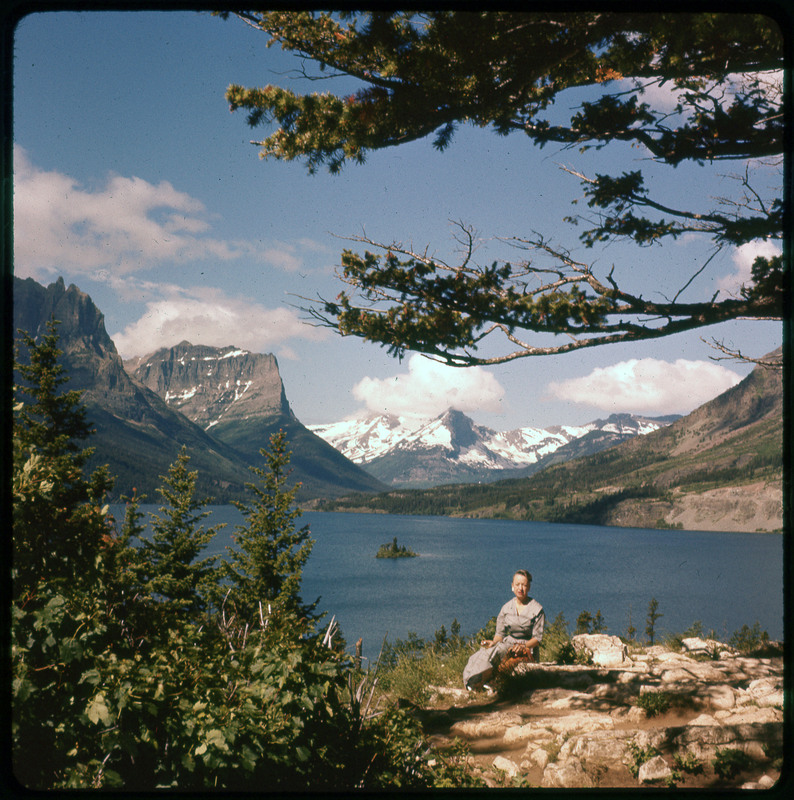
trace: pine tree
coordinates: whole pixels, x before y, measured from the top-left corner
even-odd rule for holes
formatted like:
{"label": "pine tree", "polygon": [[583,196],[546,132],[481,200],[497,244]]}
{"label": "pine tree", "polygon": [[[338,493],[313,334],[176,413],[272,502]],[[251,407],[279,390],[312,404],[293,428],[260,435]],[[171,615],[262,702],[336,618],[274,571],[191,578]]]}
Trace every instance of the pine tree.
{"label": "pine tree", "polygon": [[[762,13],[693,13],[595,9],[542,11],[391,11],[360,12],[264,11],[238,12],[238,16],[275,43],[317,66],[316,79],[344,76],[359,90],[300,94],[277,85],[249,88],[233,84],[225,92],[232,111],[245,109],[249,126],[273,126],[258,143],[263,157],[303,161],[311,174],[323,166],[336,174],[347,163],[363,163],[369,153],[431,137],[435,149],[445,151],[463,125],[474,125],[502,136],[517,134],[519,144],[596,151],[606,147],[646,161],[642,168],[613,175],[563,169],[581,183],[586,209],[562,220],[579,227],[578,238],[586,249],[626,241],[642,248],[688,237],[706,241],[715,250],[783,238],[782,162],[786,149],[782,77],[786,62],[781,22]],[[603,270],[596,258],[574,258],[575,245],[555,244],[550,234],[518,231],[504,240],[530,256],[514,262],[475,263],[476,228],[462,224],[455,237],[462,255],[451,265],[431,256],[436,246],[409,248],[398,243],[412,238],[398,232],[390,241],[351,236],[366,252],[342,251],[340,277],[347,287],[333,300],[321,299],[306,309],[319,323],[384,346],[397,357],[412,349],[455,365],[489,364],[623,341],[649,340],[730,320],[782,318],[787,285],[784,258],[758,256],[751,279],[735,296],[695,295],[691,286],[714,256],[693,267],[689,279],[671,299],[649,274],[648,285],[631,286],[642,263],[641,252]],[[695,207],[686,195],[667,201],[665,188],[650,186],[667,167],[740,162],[732,189]],[[485,340],[505,350],[481,356],[477,351]],[[772,190],[764,188],[770,168],[780,175]],[[564,334],[557,343],[542,334]]]}
{"label": "pine tree", "polygon": [[653,597],[649,603],[646,621],[646,627],[645,632],[651,646],[654,646],[655,636],[655,630],[656,622],[664,615],[658,612],[658,601]]}
{"label": "pine tree", "polygon": [[237,547],[230,548],[225,568],[235,590],[234,601],[242,618],[252,619],[260,613],[285,611],[305,616],[311,613],[312,607],[304,605],[299,594],[303,568],[314,544],[308,526],[297,529],[294,522],[302,513],[293,503],[299,483],[289,489],[285,488],[289,475],[288,467],[291,455],[287,445],[285,432],[281,430],[270,437],[270,450],[264,448],[260,451],[266,462],[266,468],[250,467],[260,482],[246,484],[254,499],[250,504],[236,503],[246,522],[236,528],[234,537]]}
{"label": "pine tree", "polygon": [[25,332],[19,332],[28,357],[23,359],[17,351],[15,363],[16,378],[13,430],[13,575],[15,597],[33,591],[40,582],[54,579],[89,584],[94,578],[98,564],[97,560],[110,529],[104,500],[113,483],[106,467],[97,468],[87,479],[82,473],[94,449],[83,445],[91,432],[79,390],[63,391],[68,379],[60,362],[62,352],[58,346],[57,322],[53,320],[47,324],[47,332],[38,342]]}
{"label": "pine tree", "polygon": [[[149,596],[158,600],[166,612],[177,611],[188,612],[193,618],[198,613],[206,610],[218,578],[214,556],[197,560],[223,524],[207,528],[198,525],[211,512],[202,510],[208,501],[199,501],[194,497],[198,472],[189,472],[187,466],[190,458],[184,445],[177,459],[170,467],[167,475],[161,477],[163,484],[158,491],[165,503],[151,518],[152,536],[143,540],[140,557],[145,589]],[[127,516],[126,526],[135,526],[135,510]]]}

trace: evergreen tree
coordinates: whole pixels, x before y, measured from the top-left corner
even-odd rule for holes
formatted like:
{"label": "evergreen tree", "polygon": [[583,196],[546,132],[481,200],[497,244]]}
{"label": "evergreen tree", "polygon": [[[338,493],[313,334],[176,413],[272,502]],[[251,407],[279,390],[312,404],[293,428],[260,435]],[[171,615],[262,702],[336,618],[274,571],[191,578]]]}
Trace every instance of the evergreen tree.
{"label": "evergreen tree", "polygon": [[[211,512],[202,510],[206,503],[195,498],[197,472],[189,472],[187,466],[190,458],[184,445],[177,459],[170,467],[167,475],[161,477],[163,484],[158,491],[165,503],[151,518],[152,536],[143,540],[140,557],[146,594],[178,612],[187,612],[193,616],[207,609],[208,599],[213,593],[218,579],[214,556],[197,560],[223,524],[204,529],[199,523]],[[135,528],[135,508],[128,513],[125,525]]]}
{"label": "evergreen tree", "polygon": [[650,645],[653,646],[655,640],[656,622],[664,615],[658,612],[658,601],[653,597],[649,603],[646,620],[646,627],[645,632]]}
{"label": "evergreen tree", "polygon": [[[578,237],[587,249],[623,240],[644,248],[686,236],[700,238],[718,249],[783,238],[782,165],[785,150],[782,75],[785,64],[782,30],[774,18],[754,13],[672,13],[600,10],[544,11],[401,11],[333,13],[301,11],[241,12],[237,15],[283,48],[319,65],[318,79],[342,76],[356,80],[359,91],[341,97],[330,92],[302,94],[272,84],[259,89],[230,85],[226,95],[232,110],[246,109],[249,125],[274,124],[276,129],[257,143],[264,157],[304,161],[311,173],[325,164],[333,174],[347,162],[362,163],[368,153],[433,136],[438,151],[449,147],[459,126],[469,123],[504,136],[516,132],[537,148],[551,143],[582,150],[632,148],[654,166],[613,175],[565,170],[581,182],[587,210],[564,220],[585,227]],[[692,269],[691,276],[671,299],[652,284],[630,288],[642,258],[633,258],[598,277],[595,264],[572,257],[574,247],[554,244],[549,236],[519,232],[505,240],[531,256],[514,262],[475,263],[476,233],[462,224],[457,238],[463,252],[459,263],[447,264],[428,254],[434,247],[404,248],[398,234],[391,242],[351,236],[366,252],[342,251],[340,278],[349,286],[332,301],[321,300],[307,310],[324,326],[383,345],[400,358],[410,348],[455,365],[489,364],[617,342],[656,338],[739,318],[781,318],[787,284],[784,260],[778,256],[756,258],[751,279],[733,296],[683,297],[714,255]],[[741,161],[734,189],[697,207],[652,193],[648,180],[667,166]],[[568,89],[578,101],[567,118],[560,95]],[[483,357],[476,352],[485,340],[505,350]],[[772,190],[764,189],[769,171],[780,176]],[[548,334],[565,334],[564,343],[548,342]]]}
{"label": "evergreen tree", "polygon": [[47,324],[47,332],[38,342],[26,333],[20,331],[26,358],[17,353],[14,367],[16,375],[13,429],[13,568],[14,592],[17,597],[33,591],[40,582],[55,579],[89,584],[96,576],[97,558],[110,532],[104,500],[113,483],[105,466],[98,468],[87,479],[82,472],[94,449],[82,444],[91,432],[79,391],[63,389],[69,379],[60,363],[62,352],[58,346],[57,323],[53,320]]}
{"label": "evergreen tree", "polygon": [[593,618],[590,612],[584,610],[577,616],[575,634],[588,634],[592,632]]}
{"label": "evergreen tree", "polygon": [[260,482],[245,484],[255,499],[250,503],[235,503],[245,518],[244,524],[236,528],[233,538],[237,546],[230,548],[225,568],[235,590],[234,601],[243,618],[249,619],[261,612],[283,610],[307,616],[313,607],[304,605],[299,594],[303,568],[311,552],[313,544],[308,526],[297,529],[294,522],[302,512],[293,505],[299,483],[287,490],[286,485],[289,475],[288,467],[291,455],[287,445],[285,432],[281,430],[270,437],[270,450],[264,449],[260,451],[266,462],[266,468],[250,467]]}

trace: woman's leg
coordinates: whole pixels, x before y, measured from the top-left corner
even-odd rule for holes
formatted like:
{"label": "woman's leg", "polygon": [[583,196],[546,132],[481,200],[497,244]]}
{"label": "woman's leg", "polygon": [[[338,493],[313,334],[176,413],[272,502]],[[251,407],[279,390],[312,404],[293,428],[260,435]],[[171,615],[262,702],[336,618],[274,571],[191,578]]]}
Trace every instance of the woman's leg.
{"label": "woman's leg", "polygon": [[481,648],[470,657],[463,673],[463,681],[467,688],[479,688],[492,676],[495,668],[513,645],[503,641],[489,648]]}

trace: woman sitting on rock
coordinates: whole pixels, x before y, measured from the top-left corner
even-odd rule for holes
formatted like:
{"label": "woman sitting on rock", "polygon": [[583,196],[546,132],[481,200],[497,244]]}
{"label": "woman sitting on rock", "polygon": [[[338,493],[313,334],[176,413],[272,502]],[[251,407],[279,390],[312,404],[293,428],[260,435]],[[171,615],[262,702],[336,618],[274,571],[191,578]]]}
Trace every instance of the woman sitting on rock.
{"label": "woman sitting on rock", "polygon": [[482,688],[490,678],[501,661],[511,654],[530,654],[530,660],[538,661],[538,646],[542,638],[545,621],[545,616],[542,606],[528,594],[533,576],[524,569],[514,572],[511,588],[515,596],[502,607],[497,617],[496,632],[492,640],[485,640],[481,642],[482,647],[470,657],[463,673],[463,680],[467,689],[474,690]]}

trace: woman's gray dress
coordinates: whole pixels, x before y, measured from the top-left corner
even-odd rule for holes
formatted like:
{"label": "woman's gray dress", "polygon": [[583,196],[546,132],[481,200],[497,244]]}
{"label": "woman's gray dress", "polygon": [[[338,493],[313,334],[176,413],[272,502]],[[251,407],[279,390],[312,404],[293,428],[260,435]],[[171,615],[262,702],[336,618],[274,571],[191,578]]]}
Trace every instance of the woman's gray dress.
{"label": "woman's gray dress", "polygon": [[[532,598],[519,616],[514,598],[504,604],[497,617],[495,633],[505,638],[490,648],[481,648],[471,656],[463,672],[464,685],[468,686],[471,680],[476,686],[479,682],[478,677],[491,668],[496,668],[514,645],[535,638],[541,641],[545,622],[545,616],[542,606]],[[538,648],[534,648],[533,653],[536,661]]]}

